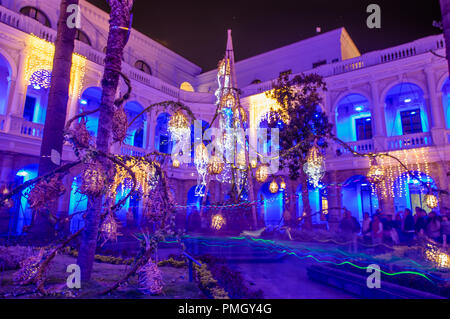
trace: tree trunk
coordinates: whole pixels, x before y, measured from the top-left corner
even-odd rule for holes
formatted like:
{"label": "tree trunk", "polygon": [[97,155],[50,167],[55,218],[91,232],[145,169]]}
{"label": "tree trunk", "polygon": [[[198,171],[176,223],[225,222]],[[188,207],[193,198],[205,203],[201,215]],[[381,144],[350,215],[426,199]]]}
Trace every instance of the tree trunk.
{"label": "tree trunk", "polygon": [[446,48],[446,55],[448,63],[449,75],[450,73],[450,60],[449,62],[450,56],[450,0],[440,0],[441,13],[442,17],[442,23],[445,42]]}
{"label": "tree trunk", "polygon": [[312,229],[312,224],[311,207],[309,201],[308,183],[308,179],[306,174],[303,170],[303,165],[299,171],[300,175],[299,177],[301,185],[302,201],[303,205],[303,209],[302,216],[304,219],[304,228],[307,229]]}
{"label": "tree trunk", "polygon": [[[114,103],[120,75],[115,70],[121,71],[121,66],[123,54],[123,50],[127,42],[131,11],[133,0],[110,0],[109,3],[111,9],[110,16],[110,25],[105,62],[105,68],[102,83],[102,96],[98,126],[97,146],[98,150],[108,153],[110,152],[112,129],[112,120],[115,108]],[[88,212],[85,221],[85,229],[83,233],[77,263],[81,269],[81,277],[84,282],[90,280],[97,243],[102,205],[102,197],[94,197],[88,199]],[[107,159],[99,158],[100,162],[107,171],[111,164]]]}
{"label": "tree trunk", "polygon": [[[74,49],[75,33],[76,29],[68,27],[67,23],[70,13],[66,13],[68,5],[78,4],[78,0],[62,0],[60,4],[60,13],[57,28],[57,35],[55,43],[55,49],[50,90],[49,91],[48,103],[44,127],[43,137],[40,152],[39,168],[38,173],[40,176],[53,170],[59,166],[59,163],[53,163],[50,157],[53,149],[62,155],[63,141],[63,132],[66,119],[67,106],[69,95],[70,77],[72,62],[72,56]],[[36,212],[34,217],[30,235],[37,240],[51,240],[51,235],[53,232],[53,227],[45,213],[46,212]],[[52,209],[57,210],[57,203],[55,203]]]}

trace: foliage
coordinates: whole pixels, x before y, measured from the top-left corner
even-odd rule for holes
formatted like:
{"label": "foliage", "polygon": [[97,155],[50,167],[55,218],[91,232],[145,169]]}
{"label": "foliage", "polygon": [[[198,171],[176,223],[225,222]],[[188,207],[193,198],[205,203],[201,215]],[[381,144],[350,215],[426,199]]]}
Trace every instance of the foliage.
{"label": "foliage", "polygon": [[[279,78],[273,84],[273,90],[267,93],[268,97],[275,99],[278,103],[278,108],[270,111],[279,115],[282,120],[283,114],[287,114],[288,121],[280,131],[280,145],[282,156],[280,156],[280,170],[287,166],[289,169],[290,178],[294,180],[300,176],[299,172],[303,167],[307,153],[317,138],[318,140],[318,146],[324,150],[327,146],[325,138],[330,135],[332,127],[325,112],[318,110],[320,104],[322,103],[321,92],[326,90],[326,85],[322,77],[317,74],[298,75],[290,79],[289,74],[280,74]],[[275,127],[273,122],[269,125]]]}

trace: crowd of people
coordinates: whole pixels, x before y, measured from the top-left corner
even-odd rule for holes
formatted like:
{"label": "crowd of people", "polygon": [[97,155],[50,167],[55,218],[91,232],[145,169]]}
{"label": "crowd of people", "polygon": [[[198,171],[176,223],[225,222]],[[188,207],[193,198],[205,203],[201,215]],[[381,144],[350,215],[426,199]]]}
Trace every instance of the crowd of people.
{"label": "crowd of people", "polygon": [[420,207],[415,207],[415,215],[409,208],[395,214],[384,212],[378,209],[374,215],[370,217],[369,213],[364,213],[363,219],[361,223],[351,214],[351,212],[344,208],[344,213],[339,226],[342,235],[349,240],[355,240],[359,234],[365,243],[379,244],[383,243],[391,245],[406,244],[410,244],[416,239],[423,237],[427,237],[437,242],[443,244],[445,248],[450,240],[450,224],[448,215],[439,215],[435,210],[428,213]]}

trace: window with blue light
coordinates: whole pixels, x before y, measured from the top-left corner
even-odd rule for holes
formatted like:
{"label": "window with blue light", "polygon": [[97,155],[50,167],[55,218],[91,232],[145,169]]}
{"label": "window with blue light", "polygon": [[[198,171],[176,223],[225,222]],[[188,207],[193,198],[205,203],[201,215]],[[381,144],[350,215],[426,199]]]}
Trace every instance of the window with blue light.
{"label": "window with blue light", "polygon": [[23,118],[28,121],[32,122],[34,118],[35,108],[37,100],[35,97],[30,96],[26,96],[25,105],[24,107]]}
{"label": "window with blue light", "polygon": [[403,111],[400,113],[401,117],[401,122],[402,126],[403,134],[410,134],[419,133],[423,132],[422,127],[420,111],[420,109],[415,109],[413,110]]}
{"label": "window with blue light", "polygon": [[372,137],[372,132],[371,117],[363,117],[365,118],[361,118],[355,119],[355,123],[356,135],[358,141],[360,140],[364,140],[371,139]]}

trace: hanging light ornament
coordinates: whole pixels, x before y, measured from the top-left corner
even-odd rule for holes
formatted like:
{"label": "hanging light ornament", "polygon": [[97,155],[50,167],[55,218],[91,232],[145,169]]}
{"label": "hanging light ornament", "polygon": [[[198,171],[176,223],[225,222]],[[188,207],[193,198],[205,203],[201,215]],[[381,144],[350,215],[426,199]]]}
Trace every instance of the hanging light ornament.
{"label": "hanging light ornament", "polygon": [[117,241],[118,236],[120,235],[118,232],[118,224],[114,217],[112,212],[109,212],[101,225],[100,229],[101,237],[103,237],[104,241],[102,245],[108,241],[110,240],[113,241]]}
{"label": "hanging light ornament", "polygon": [[175,158],[174,160],[173,158],[172,165],[174,168],[179,168],[180,166],[180,162],[179,160]]}
{"label": "hanging light ornament", "polygon": [[286,188],[286,184],[284,180],[283,178],[280,184],[280,190],[285,190]]}
{"label": "hanging light ornament", "polygon": [[195,194],[197,196],[203,196],[205,195],[203,191],[203,190],[206,186],[206,175],[209,162],[208,150],[207,150],[206,146],[202,143],[197,146],[195,150],[195,154],[194,163],[195,163],[198,174],[197,187],[196,185]]}
{"label": "hanging light ornament", "polygon": [[172,139],[179,141],[183,140],[186,136],[190,136],[190,130],[189,121],[187,117],[180,111],[176,111],[171,117],[168,123],[168,130],[171,135]]}
{"label": "hanging light ornament", "polygon": [[255,176],[258,182],[264,183],[267,179],[269,175],[269,167],[266,165],[260,165],[256,171],[255,174]]}
{"label": "hanging light ornament", "polygon": [[217,214],[212,217],[211,227],[216,230],[220,230],[226,223],[226,221],[224,217],[220,214]]}
{"label": "hanging light ornament", "polygon": [[374,184],[378,184],[384,180],[385,178],[385,172],[382,166],[378,164],[375,158],[373,158],[371,164],[371,165],[367,174],[367,178],[370,183]]}
{"label": "hanging light ornament", "polygon": [[316,143],[315,141],[314,144],[307,154],[306,162],[303,167],[304,171],[307,175],[309,180],[315,188],[319,186],[319,182],[325,174],[325,165],[323,156],[321,155]]}
{"label": "hanging light ornament", "polygon": [[50,87],[52,74],[51,71],[45,70],[46,69],[41,69],[36,71],[31,75],[31,76],[29,80],[30,85],[32,85],[35,89],[39,89],[42,88],[46,89]]}
{"label": "hanging light ornament", "polygon": [[209,160],[208,169],[208,173],[211,175],[216,175],[220,174],[223,170],[224,168],[224,164],[223,160],[219,157],[215,155],[213,155]]}
{"label": "hanging light ornament", "polygon": [[271,193],[275,193],[278,192],[279,188],[278,184],[276,183],[275,179],[273,179],[269,186],[269,189]]}
{"label": "hanging light ornament", "polygon": [[257,160],[256,159],[252,159],[250,162],[251,168],[256,168],[257,166]]}
{"label": "hanging light ornament", "polygon": [[425,201],[427,206],[432,209],[436,208],[438,205],[438,201],[437,197],[433,194],[430,193],[425,195]]}

